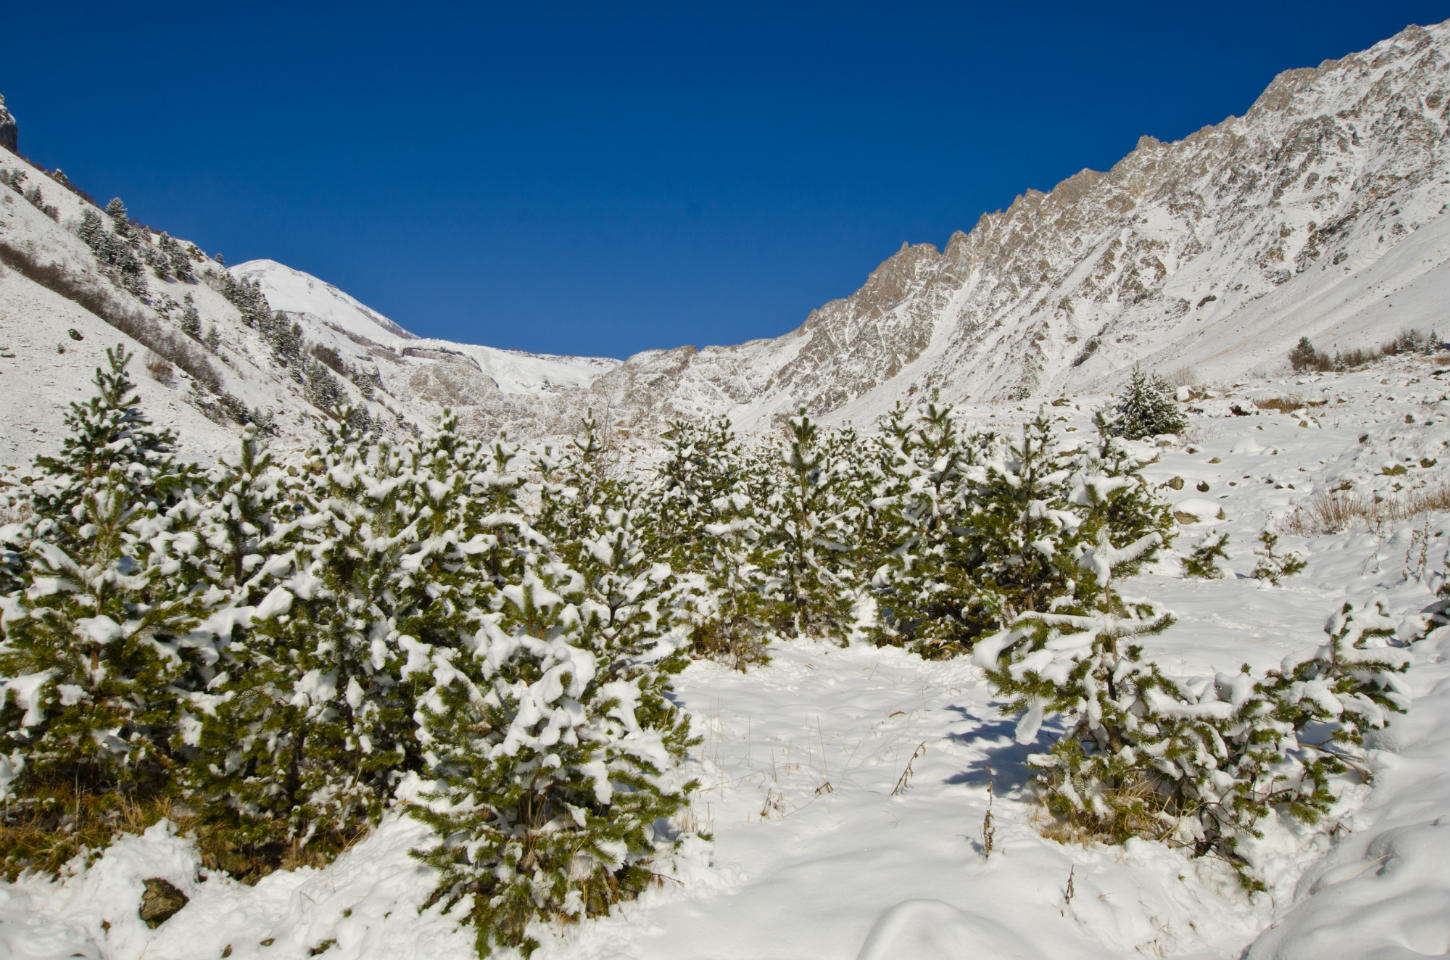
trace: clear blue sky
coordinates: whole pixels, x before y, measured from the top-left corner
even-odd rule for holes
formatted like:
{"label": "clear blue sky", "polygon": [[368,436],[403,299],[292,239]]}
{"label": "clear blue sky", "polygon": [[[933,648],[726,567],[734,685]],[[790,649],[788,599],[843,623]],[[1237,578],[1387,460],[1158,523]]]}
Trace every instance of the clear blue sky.
{"label": "clear blue sky", "polygon": [[533,14],[509,5],[292,4],[7,3],[0,86],[20,124],[21,150],[37,163],[62,169],[101,202],[120,194],[135,217],[237,262],[265,256],[320,276],[419,334],[535,351],[622,356],[644,348],[733,342],[788,332],[824,301],[849,294],[904,241],[941,243],[1027,188],[1046,189],[1084,167],[1107,169],[1146,133],[1168,141],[1245,110],[1277,72],[1358,51],[1412,23],[1430,24],[1450,15],[1445,2],[1353,2],[1072,4],[838,3],[817,6],[552,4]]}

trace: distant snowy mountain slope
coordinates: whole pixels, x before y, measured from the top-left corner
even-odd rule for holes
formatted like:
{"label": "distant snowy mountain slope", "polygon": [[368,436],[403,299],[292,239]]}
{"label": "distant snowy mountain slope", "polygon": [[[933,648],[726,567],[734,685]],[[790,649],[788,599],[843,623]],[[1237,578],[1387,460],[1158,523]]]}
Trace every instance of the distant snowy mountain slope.
{"label": "distant snowy mountain slope", "polygon": [[302,328],[309,339],[326,344],[349,362],[374,369],[383,388],[397,400],[396,410],[406,421],[419,425],[433,422],[443,407],[452,408],[469,427],[486,431],[504,429],[516,435],[534,436],[570,432],[584,413],[583,392],[599,375],[620,365],[616,359],[541,355],[418,337],[332,285],[303,272],[269,260],[254,260],[230,268],[233,276],[257,283],[272,307],[282,311]]}
{"label": "distant snowy mountain slope", "polygon": [[[1305,334],[1327,349],[1375,344],[1407,327],[1444,328],[1450,292],[1450,65],[1450,22],[1428,28],[1412,27],[1368,51],[1278,76],[1248,112],[1169,145],[1147,137],[1109,172],[1082,171],[1047,194],[1029,191],[1004,212],[985,215],[969,234],[956,233],[941,252],[931,245],[904,246],[848,298],[827,303],[785,337],[727,348],[641,354],[596,384],[622,407],[712,409],[731,401],[742,425],[761,426],[801,405],[818,414],[868,423],[903,396],[939,389],[947,399],[991,399],[1072,392],[1119,380],[1137,363],[1214,379],[1281,364],[1289,348]],[[661,396],[639,395],[636,385],[672,383],[675,389]]]}
{"label": "distant snowy mountain slope", "polygon": [[[536,438],[570,433],[590,409],[625,437],[647,445],[672,416],[728,414],[742,431],[767,431],[801,406],[823,419],[868,425],[898,401],[939,391],[944,399],[988,401],[1111,389],[1136,365],[1207,382],[1282,367],[1289,349],[1303,335],[1327,351],[1376,345],[1407,328],[1450,333],[1450,23],[1412,27],[1362,53],[1280,75],[1246,112],[1171,144],[1145,138],[1109,172],[1083,171],[1044,194],[1032,190],[944,246],[903,244],[852,296],[822,305],[794,332],[738,345],[650,350],[625,360],[538,355],[420,338],[330,284],[270,260],[250,261],[225,272],[197,251],[194,281],[149,276],[148,302],[131,303],[157,323],[175,329],[190,294],[206,334],[193,338],[221,374],[216,391],[192,390],[186,376],[166,389],[169,400],[222,420],[246,407],[293,442],[307,442],[328,398],[338,393],[384,429],[420,428],[451,407],[469,430]],[[0,188],[0,241],[103,286],[108,269],[75,234],[87,204],[3,148],[0,170],[23,173],[58,210],[53,220],[10,189]],[[37,280],[7,267],[0,275],[0,324],[28,324],[49,344],[68,328],[72,311],[33,289]],[[255,284],[294,325],[303,350],[289,359],[220,292],[241,279]],[[0,455],[25,458],[49,442],[58,416],[0,426]],[[31,375],[52,362],[17,353],[14,393],[42,398],[50,388]],[[333,371],[340,383],[320,389],[316,362]],[[160,238],[137,225],[149,246]]]}
{"label": "distant snowy mountain slope", "polygon": [[[24,159],[0,147],[0,247],[0,393],[5,399],[5,416],[0,418],[0,465],[22,468],[37,454],[58,448],[69,403],[89,396],[93,370],[105,363],[105,350],[119,345],[135,357],[130,367],[145,409],[159,422],[178,431],[187,456],[204,458],[232,446],[244,420],[261,419],[288,445],[315,437],[314,425],[323,414],[308,399],[297,368],[284,369],[259,331],[245,323],[239,310],[221,293],[221,267],[182,240],[189,278],[176,278],[173,264],[163,277],[148,263],[134,283],[140,294],[124,289],[117,266],[102,261],[79,234],[84,219],[93,217],[102,236],[115,237],[113,219]],[[162,236],[131,222],[126,246],[140,259],[157,256]],[[328,373],[344,396],[366,407],[361,387]],[[385,423],[389,421],[381,403],[368,407]],[[194,310],[195,331],[187,333],[187,310]]]}
{"label": "distant snowy mountain slope", "polygon": [[391,320],[374,311],[336,287],[308,274],[271,260],[260,259],[246,262],[229,268],[229,272],[237,278],[255,281],[260,285],[272,307],[289,313],[304,314],[353,334],[390,345],[397,340],[417,339],[414,335]]}

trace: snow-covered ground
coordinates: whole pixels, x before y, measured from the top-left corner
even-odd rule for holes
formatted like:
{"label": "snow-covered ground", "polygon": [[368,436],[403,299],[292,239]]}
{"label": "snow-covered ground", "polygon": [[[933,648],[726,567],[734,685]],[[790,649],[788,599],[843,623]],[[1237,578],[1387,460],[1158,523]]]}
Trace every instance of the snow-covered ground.
{"label": "snow-covered ground", "polygon": [[[778,641],[770,664],[740,673],[710,662],[693,663],[676,681],[701,741],[691,756],[701,783],[686,824],[712,836],[689,846],[652,892],[605,918],[551,930],[536,956],[553,960],[657,960],[1119,957],[1385,958],[1445,955],[1450,943],[1450,628],[1411,646],[1413,706],[1372,743],[1373,786],[1345,782],[1341,806],[1321,830],[1268,824],[1257,856],[1270,889],[1249,899],[1226,865],[1146,841],[1115,847],[1061,844],[1042,837],[1043,813],[1024,793],[1025,754],[978,668],[965,659],[929,663],[898,650]],[[1147,473],[1188,519],[1174,548],[1184,552],[1210,530],[1229,533],[1230,575],[1214,582],[1182,579],[1171,556],[1124,587],[1174,610],[1178,622],[1149,643],[1148,654],[1171,673],[1187,677],[1249,664],[1260,670],[1321,643],[1323,622],[1340,604],[1381,596],[1396,617],[1415,615],[1430,602],[1450,544],[1450,515],[1443,511],[1306,538],[1284,534],[1279,546],[1305,555],[1308,569],[1275,588],[1250,577],[1257,535],[1320,493],[1338,488],[1389,499],[1445,484],[1450,462],[1450,376],[1442,359],[1400,358],[1358,372],[1214,384],[1183,439],[1162,448]],[[447,960],[472,956],[472,934],[435,908],[418,912],[433,883],[407,850],[425,839],[426,828],[394,816],[328,868],[273,874],[252,888],[201,869],[195,849],[166,824],[117,844],[92,867],[56,882],[32,875],[0,888],[0,956],[16,960],[330,957]],[[167,877],[192,900],[154,932],[137,917],[144,877]],[[1031,409],[983,406],[965,412],[982,426],[1016,421]],[[1048,409],[1082,431],[1101,397]],[[1313,403],[1288,414],[1252,402],[1278,397]],[[996,828],[990,852],[984,847],[983,822],[989,808]]]}

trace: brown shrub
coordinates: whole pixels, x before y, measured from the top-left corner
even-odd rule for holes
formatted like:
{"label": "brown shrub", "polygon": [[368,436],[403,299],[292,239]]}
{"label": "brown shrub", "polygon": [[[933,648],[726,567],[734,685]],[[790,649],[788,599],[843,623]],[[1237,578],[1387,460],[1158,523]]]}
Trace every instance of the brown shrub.
{"label": "brown shrub", "polygon": [[349,371],[345,362],[336,349],[326,345],[316,344],[311,349],[313,356],[326,366],[342,376],[349,376]]}
{"label": "brown shrub", "polygon": [[156,381],[164,385],[170,385],[174,382],[175,376],[173,365],[166,359],[151,352],[147,357],[145,364],[146,369]]}
{"label": "brown shrub", "polygon": [[1253,401],[1254,405],[1261,410],[1271,410],[1287,414],[1304,407],[1304,401],[1294,397],[1279,397]]}

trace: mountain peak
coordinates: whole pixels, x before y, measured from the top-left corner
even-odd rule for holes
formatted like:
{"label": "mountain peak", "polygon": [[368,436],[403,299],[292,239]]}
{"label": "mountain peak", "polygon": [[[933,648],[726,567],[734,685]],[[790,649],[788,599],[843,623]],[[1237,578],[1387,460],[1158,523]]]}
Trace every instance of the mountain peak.
{"label": "mountain peak", "polygon": [[292,314],[306,314],[352,334],[385,344],[398,340],[416,340],[417,336],[383,315],[373,310],[337,287],[310,274],[269,259],[255,259],[230,267],[229,272],[240,279],[247,279],[257,283],[273,308]]}

